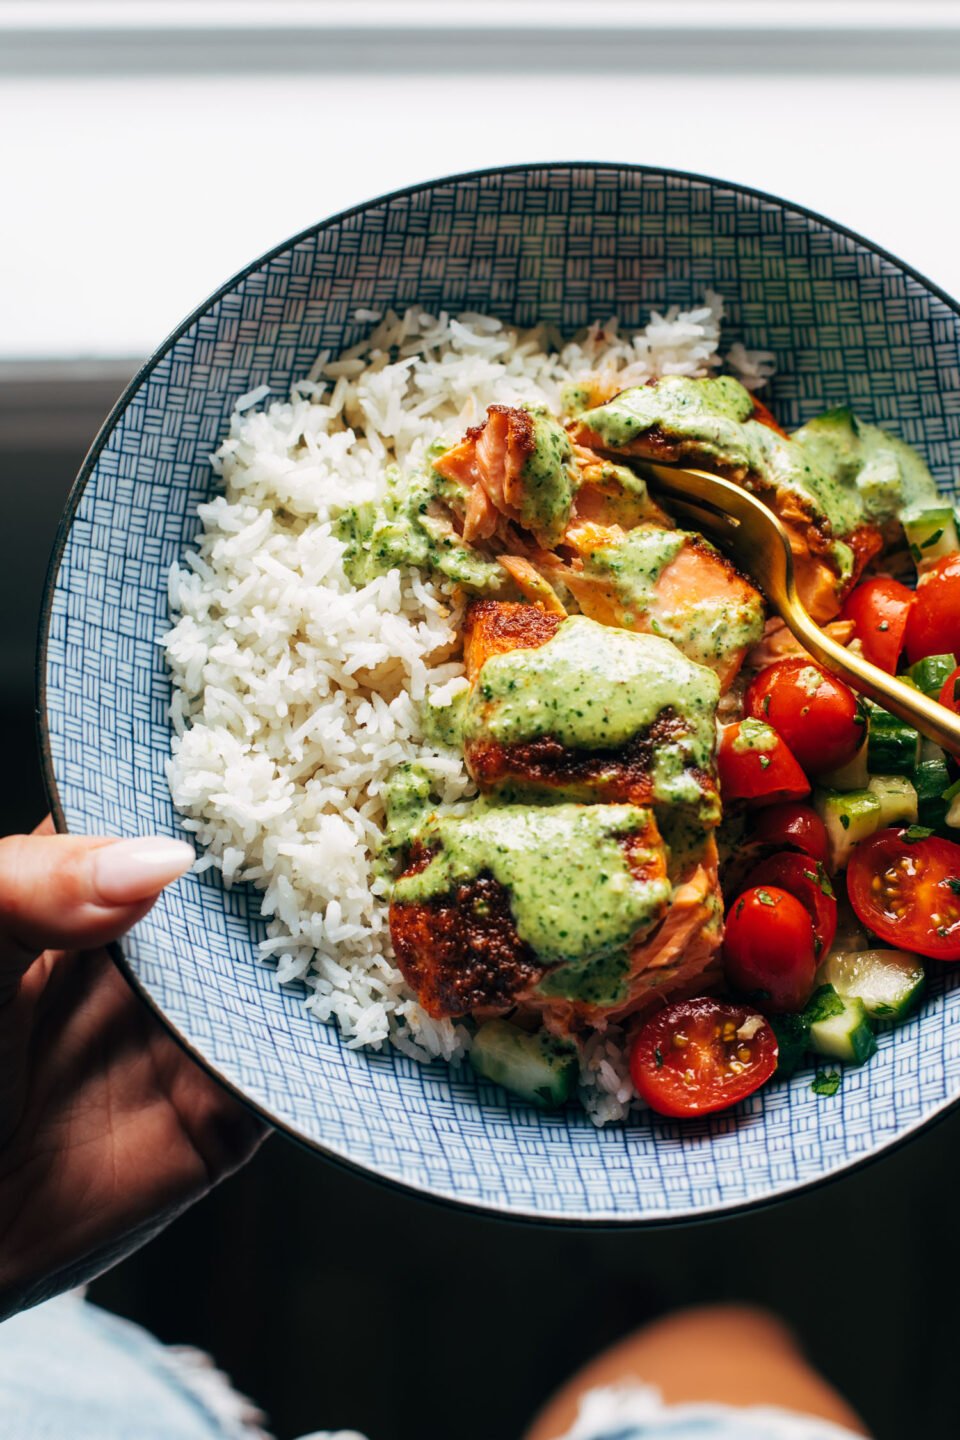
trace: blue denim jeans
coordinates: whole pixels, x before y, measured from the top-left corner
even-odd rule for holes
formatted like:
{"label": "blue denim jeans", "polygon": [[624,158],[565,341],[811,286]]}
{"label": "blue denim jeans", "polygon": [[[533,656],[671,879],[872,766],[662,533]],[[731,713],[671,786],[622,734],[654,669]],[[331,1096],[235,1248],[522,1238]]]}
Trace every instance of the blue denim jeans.
{"label": "blue denim jeans", "polygon": [[[93,1306],[77,1294],[64,1296],[12,1318],[0,1326],[0,1431],[4,1440],[270,1440],[258,1411],[199,1352],[163,1346],[144,1330]],[[564,1440],[850,1440],[850,1432],[817,1421],[772,1410],[734,1410],[708,1405],[665,1407],[650,1387],[635,1386],[593,1392],[585,1398],[579,1420]],[[303,1440],[363,1440],[353,1432],[316,1432]],[[451,1440],[438,1433],[423,1440]]]}

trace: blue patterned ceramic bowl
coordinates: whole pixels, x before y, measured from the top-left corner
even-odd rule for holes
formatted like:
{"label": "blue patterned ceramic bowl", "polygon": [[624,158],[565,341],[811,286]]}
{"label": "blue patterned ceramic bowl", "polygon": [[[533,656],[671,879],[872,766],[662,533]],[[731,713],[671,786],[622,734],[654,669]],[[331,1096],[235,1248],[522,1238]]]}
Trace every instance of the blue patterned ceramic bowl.
{"label": "blue patterned ceramic bowl", "polygon": [[[264,383],[282,395],[324,348],[337,351],[361,338],[355,308],[423,306],[483,310],[520,324],[549,320],[567,332],[616,311],[627,324],[644,321],[650,306],[688,305],[713,286],[728,302],[725,339],[776,352],[778,372],[770,403],[789,426],[845,401],[921,448],[942,486],[950,488],[960,456],[960,309],[928,282],[857,236],[775,198],[690,175],[606,164],[494,170],[409,189],[325,221],[256,262],[189,318],[142,369],[108,419],[78,477],[63,521],[48,582],[39,652],[43,750],[52,805],[60,828],[125,836],[148,832],[181,833],[166,785],[169,686],[157,641],[167,626],[166,573],[196,532],[195,506],[212,490],[209,460],[237,397]],[[579,1222],[640,1222],[697,1217],[772,1199],[834,1175],[900,1140],[949,1107],[960,1091],[960,973],[935,977],[921,1015],[880,1038],[879,1054],[866,1068],[848,1070],[833,1100],[811,1094],[809,1072],[755,1096],[738,1112],[695,1124],[643,1123],[597,1131],[579,1111],[537,1114],[493,1088],[438,1065],[424,1069],[400,1055],[350,1052],[254,959],[260,924],[255,894],[223,891],[209,874],[181,880],[125,942],[125,963],[136,985],[195,1056],[279,1126],[332,1157],[431,1196],[516,1216]]]}

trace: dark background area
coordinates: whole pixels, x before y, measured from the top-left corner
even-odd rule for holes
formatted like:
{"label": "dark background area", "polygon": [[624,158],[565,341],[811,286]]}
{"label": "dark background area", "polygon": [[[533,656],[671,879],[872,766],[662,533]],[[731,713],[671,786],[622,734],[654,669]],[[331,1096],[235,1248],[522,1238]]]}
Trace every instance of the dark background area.
{"label": "dark background area", "polygon": [[[880,1440],[956,1432],[954,1281],[960,1278],[960,1251],[955,1236],[956,1188],[960,1182],[960,1112],[894,1153],[849,1177],[772,1208],[694,1227],[608,1232],[509,1224],[430,1204],[338,1169],[280,1137],[270,1139],[249,1167],[91,1288],[96,1301],[151,1328],[162,1340],[203,1346],[266,1411],[280,1440],[322,1427],[355,1427],[380,1440],[512,1440],[552,1386],[605,1343],[672,1306],[717,1299],[757,1300],[778,1310],[798,1331],[816,1362],[864,1414]],[[44,572],[62,504],[86,445],[120,385],[104,379],[84,390],[62,435],[30,441],[9,402],[0,417],[0,464],[4,561],[0,571],[0,614],[4,616],[2,737],[7,762],[0,817],[4,833],[32,826],[44,812],[34,728],[32,652]]]}

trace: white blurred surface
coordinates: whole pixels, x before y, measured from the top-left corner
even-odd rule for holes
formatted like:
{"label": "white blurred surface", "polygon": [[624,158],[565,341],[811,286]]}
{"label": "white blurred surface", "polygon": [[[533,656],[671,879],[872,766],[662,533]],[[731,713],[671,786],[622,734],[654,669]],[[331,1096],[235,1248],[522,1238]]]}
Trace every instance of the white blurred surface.
{"label": "white blurred surface", "polygon": [[458,170],[525,161],[594,159],[630,161],[696,171],[757,186],[821,211],[883,245],[955,295],[960,293],[960,189],[956,182],[956,138],[960,131],[960,78],[952,74],[680,74],[650,77],[615,74],[304,74],[112,78],[10,77],[0,79],[0,255],[0,358],[135,356],[149,352],[206,295],[264,250],[329,214],[388,190]]}

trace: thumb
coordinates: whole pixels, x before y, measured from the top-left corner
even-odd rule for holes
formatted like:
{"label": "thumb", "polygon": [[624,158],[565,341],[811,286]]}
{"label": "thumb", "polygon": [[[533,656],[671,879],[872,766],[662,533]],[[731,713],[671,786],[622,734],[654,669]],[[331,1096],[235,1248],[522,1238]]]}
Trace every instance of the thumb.
{"label": "thumb", "polygon": [[88,949],[114,941],[148,912],[162,888],[187,871],[195,858],[192,848],[183,841],[157,836],[120,840],[103,837],[40,834],[29,836],[13,836],[0,840],[0,983],[15,981],[43,949]]}

